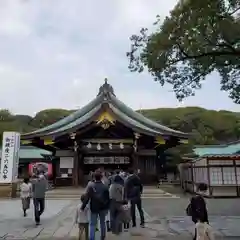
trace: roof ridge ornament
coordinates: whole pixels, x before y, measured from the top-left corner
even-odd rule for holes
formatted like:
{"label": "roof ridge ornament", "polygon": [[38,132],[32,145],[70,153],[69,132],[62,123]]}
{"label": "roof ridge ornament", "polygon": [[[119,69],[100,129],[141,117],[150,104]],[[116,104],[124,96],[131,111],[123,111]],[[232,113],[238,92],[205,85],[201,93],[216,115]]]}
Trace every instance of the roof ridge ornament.
{"label": "roof ridge ornament", "polygon": [[107,96],[107,99],[109,94],[113,94],[115,96],[114,90],[112,86],[112,84],[111,86],[108,82],[108,80],[106,77],[104,80],[104,84],[100,86],[98,95],[103,94],[106,98]]}

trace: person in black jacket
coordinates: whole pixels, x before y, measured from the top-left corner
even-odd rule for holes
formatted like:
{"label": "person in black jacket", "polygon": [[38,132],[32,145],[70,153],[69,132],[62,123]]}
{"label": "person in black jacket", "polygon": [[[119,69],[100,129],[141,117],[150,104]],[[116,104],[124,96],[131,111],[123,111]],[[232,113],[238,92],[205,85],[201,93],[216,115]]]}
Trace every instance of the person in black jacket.
{"label": "person in black jacket", "polygon": [[140,226],[143,227],[144,227],[145,222],[144,217],[142,206],[141,195],[143,191],[143,187],[140,178],[133,172],[135,171],[131,170],[129,171],[129,175],[125,182],[125,195],[128,201],[130,201],[131,205],[131,209],[132,225],[134,228],[136,225],[136,205],[137,207],[139,212],[140,218]]}
{"label": "person in black jacket", "polygon": [[100,221],[101,235],[101,240],[104,240],[106,237],[106,228],[105,219],[109,209],[110,202],[109,191],[108,186],[107,186],[101,181],[102,179],[102,175],[100,172],[96,172],[95,175],[95,181],[92,185],[91,184],[87,190],[85,201],[83,203],[80,210],[84,210],[87,204],[90,202],[90,213],[91,211],[90,218],[90,240],[94,240],[95,238],[95,232],[98,219],[98,217]]}
{"label": "person in black jacket", "polygon": [[[206,192],[208,187],[207,186],[205,183],[200,183],[198,187],[198,189],[199,195],[192,197],[190,202],[191,212],[192,221],[196,224],[198,222],[203,222],[209,223],[207,210],[206,203],[202,195]],[[196,228],[195,231],[195,235],[193,240],[196,240]]]}

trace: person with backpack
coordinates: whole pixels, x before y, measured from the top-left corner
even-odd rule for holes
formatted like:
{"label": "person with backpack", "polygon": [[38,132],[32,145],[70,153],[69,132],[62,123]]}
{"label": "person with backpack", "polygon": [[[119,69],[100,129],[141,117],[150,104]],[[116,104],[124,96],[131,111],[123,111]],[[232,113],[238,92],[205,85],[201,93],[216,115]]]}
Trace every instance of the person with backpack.
{"label": "person with backpack", "polygon": [[203,183],[200,183],[198,187],[198,195],[191,198],[190,202],[186,210],[187,215],[191,217],[195,225],[195,234],[193,240],[197,240],[197,226],[201,225],[197,223],[202,223],[209,224],[208,215],[206,204],[206,203],[203,196],[204,194],[207,190],[208,189],[207,184]]}
{"label": "person with backpack", "polygon": [[122,232],[122,222],[120,218],[121,218],[122,212],[122,205],[127,203],[128,202],[124,201],[124,182],[120,175],[116,175],[113,180],[112,184],[111,184],[109,189],[110,195],[110,201],[111,199],[110,206],[110,213],[111,229],[113,234],[117,234],[117,235]]}
{"label": "person with backpack", "polygon": [[107,176],[107,172],[103,172],[102,175],[102,181],[108,188],[109,184],[109,180]]}
{"label": "person with backpack", "polygon": [[98,219],[99,217],[100,223],[101,240],[105,240],[106,236],[106,228],[105,221],[106,215],[109,209],[110,200],[109,195],[109,190],[107,186],[102,182],[102,175],[100,172],[96,172],[95,175],[95,181],[92,185],[91,184],[87,190],[86,194],[86,198],[82,205],[81,209],[84,210],[88,203],[90,203],[90,240],[94,240],[95,239],[95,235],[96,227]]}
{"label": "person with backpack", "polygon": [[91,174],[88,180],[88,182],[86,188],[86,193],[87,191],[88,190],[90,186],[92,186],[95,180],[95,176],[93,172],[91,172]]}

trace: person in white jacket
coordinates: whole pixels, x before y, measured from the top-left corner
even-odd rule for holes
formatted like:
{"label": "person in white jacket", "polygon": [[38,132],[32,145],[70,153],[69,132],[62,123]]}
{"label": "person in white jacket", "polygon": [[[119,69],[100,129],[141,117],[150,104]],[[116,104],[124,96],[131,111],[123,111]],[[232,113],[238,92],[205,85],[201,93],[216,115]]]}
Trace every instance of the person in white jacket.
{"label": "person in white jacket", "polygon": [[32,185],[29,180],[29,178],[25,178],[23,182],[20,186],[20,197],[22,201],[22,207],[24,215],[25,218],[27,215],[26,211],[30,208],[30,200],[32,192]]}
{"label": "person in white jacket", "polygon": [[209,224],[205,222],[204,223],[202,222],[197,222],[196,225],[196,240],[215,240],[215,239],[212,227]]}
{"label": "person in white jacket", "polygon": [[79,238],[77,239],[82,240],[83,238],[82,236],[84,231],[85,234],[85,239],[88,240],[89,238],[89,217],[90,215],[89,210],[89,206],[87,206],[83,209],[85,210],[81,210],[82,205],[85,200],[86,196],[84,195],[82,195],[81,198],[81,203],[77,206],[75,219],[75,223],[78,224],[79,232]]}

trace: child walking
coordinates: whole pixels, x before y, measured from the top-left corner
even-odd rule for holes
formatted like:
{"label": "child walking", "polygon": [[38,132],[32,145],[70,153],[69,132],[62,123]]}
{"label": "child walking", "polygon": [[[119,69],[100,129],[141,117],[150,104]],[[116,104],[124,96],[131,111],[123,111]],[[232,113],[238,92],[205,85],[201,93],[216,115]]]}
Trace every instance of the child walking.
{"label": "child walking", "polygon": [[215,239],[212,227],[206,222],[202,222],[200,221],[196,223],[196,240],[213,240]]}
{"label": "child walking", "polygon": [[87,196],[83,195],[81,197],[81,204],[78,205],[76,212],[76,216],[75,221],[77,225],[78,223],[79,231],[79,240],[83,240],[83,231],[85,234],[85,240],[89,240],[89,207],[87,206],[83,209],[85,210],[81,210],[82,205],[86,197]]}

